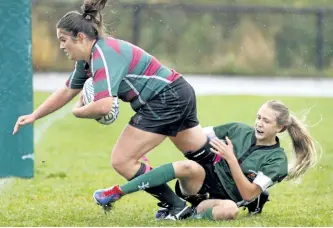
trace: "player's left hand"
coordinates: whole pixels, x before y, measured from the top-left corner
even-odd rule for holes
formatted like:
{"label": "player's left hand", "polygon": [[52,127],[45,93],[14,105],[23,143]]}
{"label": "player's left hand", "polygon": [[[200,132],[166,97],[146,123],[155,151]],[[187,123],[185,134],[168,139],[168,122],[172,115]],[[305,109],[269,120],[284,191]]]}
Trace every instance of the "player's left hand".
{"label": "player's left hand", "polygon": [[217,138],[213,138],[210,142],[210,143],[213,148],[209,149],[214,153],[215,153],[219,155],[227,161],[227,162],[233,160],[231,159],[236,159],[234,152],[233,145],[231,141],[227,136],[226,139],[226,143],[223,141]]}
{"label": "player's left hand", "polygon": [[83,98],[83,94],[82,91],[79,95],[79,99],[76,104],[75,107],[75,108],[79,108],[83,106],[84,106]]}
{"label": "player's left hand", "polygon": [[72,110],[73,115],[76,116],[79,114],[76,114],[80,112],[80,108],[84,106],[83,100],[83,96],[82,91],[79,95],[79,98],[74,107]]}

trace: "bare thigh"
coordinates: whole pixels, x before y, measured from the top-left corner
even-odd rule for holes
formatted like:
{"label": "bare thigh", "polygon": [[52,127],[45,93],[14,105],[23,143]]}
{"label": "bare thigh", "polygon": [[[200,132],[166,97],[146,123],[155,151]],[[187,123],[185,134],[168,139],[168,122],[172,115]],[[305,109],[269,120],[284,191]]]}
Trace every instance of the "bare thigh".
{"label": "bare thigh", "polygon": [[192,128],[187,129],[180,132],[174,137],[169,137],[170,139],[178,149],[184,153],[185,152],[192,151],[196,151],[200,149],[204,146],[207,141],[207,137],[204,132],[201,126],[199,125]]}
{"label": "bare thigh", "polygon": [[119,138],[116,144],[113,149],[111,156],[111,162],[113,167],[116,171],[127,179],[131,179],[133,177],[140,167],[139,159],[148,152],[163,142],[166,136],[141,130],[130,125],[127,125],[124,129]]}

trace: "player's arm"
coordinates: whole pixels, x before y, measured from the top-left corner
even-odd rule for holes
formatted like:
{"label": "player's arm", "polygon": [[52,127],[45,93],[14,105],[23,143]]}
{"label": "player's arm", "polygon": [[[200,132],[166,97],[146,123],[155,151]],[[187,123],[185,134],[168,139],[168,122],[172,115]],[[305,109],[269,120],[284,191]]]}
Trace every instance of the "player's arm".
{"label": "player's arm", "polygon": [[113,102],[113,96],[117,96],[119,85],[123,77],[127,74],[128,70],[128,65],[118,53],[111,49],[107,49],[106,51],[102,51],[97,44],[97,50],[94,51],[93,56],[99,56],[94,58],[93,59],[93,69],[94,74],[93,78],[94,88],[94,101],[85,106],[81,105],[77,105],[73,110],[73,115],[79,118],[99,119],[109,113],[112,108]]}
{"label": "player's arm", "polygon": [[268,188],[272,186],[276,183],[282,181],[288,174],[288,161],[286,156],[284,152],[282,151],[277,151],[268,156],[266,156],[260,159],[260,163],[259,165],[260,167],[256,176],[253,182],[259,186],[260,186],[261,190],[264,191]]}
{"label": "player's arm", "polygon": [[77,104],[75,108],[73,110],[73,115],[78,118],[98,119],[104,116],[109,113],[112,108],[113,101],[113,97],[111,96],[112,97],[107,97],[90,103],[87,105],[83,106],[79,104]]}
{"label": "player's arm", "polygon": [[49,97],[32,113],[28,115],[24,115],[19,117],[14,127],[13,134],[17,133],[20,127],[34,122],[37,120],[54,112],[62,107],[70,101],[80,92],[80,89],[71,89],[66,86],[65,86],[61,88],[60,88],[56,91]]}
{"label": "player's arm", "polygon": [[83,61],[77,61],[75,64],[75,68],[73,72],[67,81],[65,86],[62,87],[55,91],[37,110],[33,112],[34,117],[35,115],[36,120],[41,118],[56,111],[71,101],[76,95],[80,93],[87,78],[85,71],[85,67],[86,63]]}
{"label": "player's arm", "polygon": [[73,89],[66,87],[68,86],[63,86],[57,90],[40,105],[32,114],[34,115],[35,119],[36,120],[41,118],[56,111],[68,103],[79,93],[80,93],[81,89]]}
{"label": "player's arm", "polygon": [[257,162],[261,162],[259,170],[255,178],[252,183],[244,176],[246,175],[241,175],[242,170],[238,164],[237,160],[230,163],[228,162],[230,168],[234,179],[241,194],[244,200],[248,201],[253,199],[259,195],[263,191],[272,186],[277,182],[281,181],[287,176],[288,172],[288,164],[286,156],[283,154],[276,153],[269,158],[264,157]]}
{"label": "player's arm", "polygon": [[75,63],[75,69],[66,83],[66,86],[61,87],[57,90],[40,105],[33,113],[26,115],[20,116],[17,121],[14,127],[13,134],[17,133],[20,127],[34,122],[39,119],[44,117],[54,112],[62,107],[74,98],[81,90],[85,81],[87,78],[85,74],[84,67],[85,63],[82,61],[80,61]]}
{"label": "player's arm", "polygon": [[223,141],[217,138],[212,139],[210,143],[213,147],[211,151],[219,155],[226,160],[228,164],[233,178],[240,193],[244,201],[250,201],[259,195],[262,191],[262,190],[259,185],[255,184],[257,183],[252,183],[247,179],[242,170],[234,153],[233,145],[231,141],[227,136],[226,139],[226,143]]}
{"label": "player's arm", "polygon": [[240,193],[244,201],[250,201],[257,197],[262,191],[261,187],[257,184],[255,183],[251,183],[243,173],[243,172],[236,158],[228,161],[228,164],[233,178]]}

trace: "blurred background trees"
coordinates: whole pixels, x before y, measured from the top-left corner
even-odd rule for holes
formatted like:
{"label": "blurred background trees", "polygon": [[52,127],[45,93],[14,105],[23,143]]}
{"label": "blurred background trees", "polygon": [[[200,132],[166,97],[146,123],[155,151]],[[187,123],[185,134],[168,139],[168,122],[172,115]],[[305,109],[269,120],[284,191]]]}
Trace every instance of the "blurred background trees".
{"label": "blurred background trees", "polygon": [[[110,35],[133,42],[157,57],[164,64],[177,69],[180,73],[203,74],[277,75],[294,76],[332,76],[333,41],[332,14],[329,10],[330,0],[282,0],[278,1],[258,0],[169,0],[114,1],[110,0],[107,7],[104,11],[104,16]],[[65,55],[59,49],[59,43],[56,38],[55,24],[67,11],[80,9],[82,1],[72,0],[33,0],[32,20],[33,38],[33,62],[35,71],[71,71],[73,67],[73,62],[67,60]],[[150,3],[147,5],[133,5],[129,4]]]}

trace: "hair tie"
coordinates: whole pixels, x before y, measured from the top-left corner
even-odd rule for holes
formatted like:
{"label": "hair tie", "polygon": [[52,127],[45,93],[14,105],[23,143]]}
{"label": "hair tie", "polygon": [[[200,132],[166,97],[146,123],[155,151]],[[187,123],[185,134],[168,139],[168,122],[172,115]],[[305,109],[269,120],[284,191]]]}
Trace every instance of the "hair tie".
{"label": "hair tie", "polygon": [[84,18],[87,20],[91,20],[92,19],[91,15],[86,15]]}
{"label": "hair tie", "polygon": [[281,133],[287,130],[289,126],[285,126],[285,124],[281,130],[280,129],[280,133]]}

